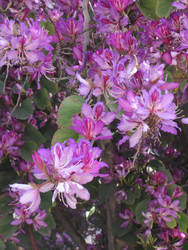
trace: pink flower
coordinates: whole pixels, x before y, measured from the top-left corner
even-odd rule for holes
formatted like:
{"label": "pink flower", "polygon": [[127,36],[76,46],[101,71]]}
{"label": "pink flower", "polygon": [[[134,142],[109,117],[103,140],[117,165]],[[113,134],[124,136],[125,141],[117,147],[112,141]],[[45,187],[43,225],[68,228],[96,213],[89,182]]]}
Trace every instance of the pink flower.
{"label": "pink flower", "polygon": [[24,204],[28,206],[28,208],[26,209],[30,210],[31,213],[35,211],[39,208],[40,202],[40,193],[39,189],[34,183],[32,184],[18,184],[17,183],[10,185],[10,186],[13,192],[18,192],[19,196],[19,202],[24,205]]}
{"label": "pink flower", "polygon": [[110,130],[106,127],[104,126],[110,124],[115,118],[115,113],[111,112],[105,112],[104,108],[104,104],[100,102],[98,102],[92,109],[88,104],[84,103],[82,106],[82,115],[85,117],[81,118],[81,117],[77,115],[73,117],[72,124],[71,128],[75,130],[78,134],[79,133],[87,139],[89,140],[110,139],[112,138],[112,134]]}
{"label": "pink flower", "polygon": [[46,216],[46,213],[43,209],[42,211],[38,211],[37,215],[33,218],[33,223],[32,223],[34,228],[36,231],[42,227],[47,227],[48,225],[43,221]]}
{"label": "pink flower", "polygon": [[[70,180],[58,184],[55,190],[52,198],[52,202],[54,202],[58,194],[59,199],[67,206],[69,206],[73,209],[77,208],[76,207],[77,201],[75,197],[75,196],[81,199],[85,200],[89,200],[90,196],[88,190],[78,183],[77,183]],[[66,198],[66,203],[65,201]]]}
{"label": "pink flower", "polygon": [[172,6],[177,8],[181,10],[186,9],[188,6],[188,1],[186,0],[179,0],[179,2],[176,1],[172,3]]}

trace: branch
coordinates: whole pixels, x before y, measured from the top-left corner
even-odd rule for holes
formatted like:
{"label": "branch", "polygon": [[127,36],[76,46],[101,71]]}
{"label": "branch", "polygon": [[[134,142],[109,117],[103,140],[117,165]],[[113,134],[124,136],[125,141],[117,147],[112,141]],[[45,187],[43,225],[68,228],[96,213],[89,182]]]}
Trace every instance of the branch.
{"label": "branch", "polygon": [[39,250],[36,243],[32,232],[32,228],[31,225],[28,225],[28,229],[31,243],[32,247],[33,250]]}
{"label": "branch", "polygon": [[[87,250],[87,245],[84,239],[81,234],[77,232],[71,222],[72,221],[67,220],[67,218],[65,217],[63,209],[60,208],[62,207],[58,207],[56,206],[53,210],[53,212],[54,216],[60,224],[60,227],[59,225],[58,229],[60,232],[65,231],[69,234],[73,241],[76,243],[80,250]],[[62,226],[61,224],[62,221]]]}
{"label": "branch", "polygon": [[83,64],[85,67],[86,61],[86,55],[87,47],[89,43],[89,26],[90,18],[89,14],[88,9],[89,0],[83,0],[83,7],[84,23],[84,36],[83,51]]}
{"label": "branch", "polygon": [[[113,223],[115,219],[115,213],[116,207],[115,198],[114,196],[115,190],[112,190],[112,192],[110,196],[106,201],[106,210],[107,228],[108,247],[108,250],[116,250],[115,242],[115,238],[112,232]],[[109,168],[113,168],[114,154],[113,146],[112,141],[108,140],[104,141],[101,141],[99,142],[100,146],[102,149],[102,160],[108,164]]]}

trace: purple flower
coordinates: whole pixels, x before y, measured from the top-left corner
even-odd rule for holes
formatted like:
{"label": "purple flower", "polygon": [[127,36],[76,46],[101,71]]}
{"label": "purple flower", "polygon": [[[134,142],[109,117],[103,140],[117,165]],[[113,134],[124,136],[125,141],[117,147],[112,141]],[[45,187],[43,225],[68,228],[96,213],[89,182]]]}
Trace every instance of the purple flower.
{"label": "purple flower", "polygon": [[10,185],[10,186],[13,192],[18,192],[19,196],[19,202],[24,205],[26,205],[29,207],[27,208],[31,213],[35,211],[39,208],[40,202],[40,193],[39,189],[36,184],[32,183],[33,184],[16,184],[18,183]]}
{"label": "purple flower", "polygon": [[105,125],[107,125],[111,123],[115,118],[115,113],[111,112],[105,112],[104,109],[104,104],[100,102],[98,102],[93,108],[93,109],[87,104],[86,103],[82,105],[82,112],[83,118],[77,115],[73,117],[72,124],[71,128],[73,129],[78,133],[79,133],[87,139],[89,140],[110,139],[112,138],[112,134],[110,130],[105,127]]}
{"label": "purple flower", "polygon": [[33,222],[33,220],[31,218],[31,214],[30,209],[29,211],[25,205],[23,205],[19,208],[16,207],[14,210],[13,216],[14,220],[11,222],[12,223],[10,224],[15,226],[23,224],[24,222],[28,224],[32,224]]}
{"label": "purple flower", "polygon": [[174,134],[178,134],[177,133],[178,124],[172,120],[177,119],[176,112],[176,105],[172,102],[174,97],[172,93],[167,92],[163,95],[161,94],[161,90],[154,86],[149,91],[149,92],[144,89],[142,90],[142,94],[139,96],[135,96],[132,91],[127,91],[127,99],[121,98],[119,100],[119,107],[125,111],[125,115],[122,116],[120,124],[118,125],[118,129],[122,132],[134,131],[130,138],[130,147],[135,146],[140,141],[141,137],[145,135],[146,136],[149,132],[154,137],[159,135],[158,129]]}
{"label": "purple flower", "polygon": [[131,31],[129,31],[125,33],[121,32],[114,33],[110,34],[107,40],[107,42],[108,44],[113,46],[121,52],[122,54],[126,52],[131,55],[132,54],[136,54],[137,48],[137,42],[136,38],[132,36]]}
{"label": "purple flower", "polygon": [[121,213],[119,213],[120,219],[121,217],[124,221],[125,219],[125,222],[121,224],[121,227],[127,227],[129,223],[134,222],[136,222],[134,218],[135,216],[130,210],[126,209],[125,209],[123,214]]}
{"label": "purple flower", "polygon": [[130,4],[131,0],[109,0],[109,2],[111,5],[111,6],[115,7],[117,11],[121,13],[121,11],[122,13],[124,9]]}
{"label": "purple flower", "polygon": [[179,2],[176,1],[172,3],[172,6],[177,8],[181,10],[186,9],[188,6],[188,1],[186,0],[179,0]]}
{"label": "purple flower", "polygon": [[[73,209],[77,208],[76,207],[77,201],[75,197],[75,196],[81,199],[85,200],[89,200],[90,196],[88,190],[78,183],[75,182],[70,180],[68,180],[62,183],[60,182],[55,189],[54,194],[53,192],[52,202],[54,202],[58,194],[59,199],[65,204],[63,205],[69,206]],[[66,203],[65,201],[66,198]]]}
{"label": "purple flower", "polygon": [[37,214],[33,219],[33,223],[32,223],[34,228],[36,231],[42,227],[47,227],[48,225],[43,221],[46,216],[46,214],[45,210],[40,211],[40,209]]}
{"label": "purple flower", "polygon": [[[77,201],[76,197],[85,200],[89,200],[89,192],[82,185],[92,181],[95,176],[99,176],[103,177],[105,175],[99,173],[100,169],[108,165],[103,162],[96,159],[100,157],[101,151],[98,147],[92,147],[91,143],[87,140],[82,140],[78,143],[71,139],[63,143],[57,143],[50,149],[39,149],[37,153],[36,151],[33,156],[34,164],[33,173],[36,178],[40,180],[46,180],[38,186],[39,192],[47,192],[50,190],[54,189],[52,200],[53,203],[57,196],[64,202],[64,204],[69,206],[72,208],[76,208]],[[99,114],[103,117],[102,112],[97,112],[93,115]],[[107,123],[109,121],[107,118]]]}

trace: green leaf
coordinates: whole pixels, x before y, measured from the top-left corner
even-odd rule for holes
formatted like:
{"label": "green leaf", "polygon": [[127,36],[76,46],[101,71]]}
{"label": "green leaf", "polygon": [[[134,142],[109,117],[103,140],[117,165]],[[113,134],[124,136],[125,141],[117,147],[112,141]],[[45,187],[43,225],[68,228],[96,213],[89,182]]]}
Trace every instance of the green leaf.
{"label": "green leaf", "polygon": [[73,95],[64,99],[61,104],[58,113],[58,117],[57,122],[59,127],[63,127],[62,126],[66,128],[70,127],[72,123],[72,117],[75,115],[80,113],[82,105],[85,101],[83,97],[75,95]]}
{"label": "green leaf", "polygon": [[11,241],[7,241],[9,242],[6,242],[6,250],[13,250],[17,249],[15,242]]}
{"label": "green leaf", "polygon": [[58,83],[55,83],[43,77],[40,81],[41,88],[42,87],[47,89],[49,93],[56,94],[58,91]]}
{"label": "green leaf", "polygon": [[38,234],[39,233],[44,236],[50,236],[51,234],[51,230],[55,228],[56,226],[55,220],[54,219],[50,212],[48,212],[46,218],[44,220],[47,225],[48,225],[47,227],[43,227],[38,230]]}
{"label": "green leaf", "polygon": [[173,178],[169,170],[165,168],[165,167],[162,161],[158,160],[152,160],[151,162],[150,160],[149,166],[154,169],[158,171],[163,172],[167,177],[168,175],[168,181],[171,182],[173,181]]}
{"label": "green leaf", "polygon": [[0,188],[1,190],[7,188],[9,184],[13,184],[18,178],[18,177],[14,170],[13,169],[9,169],[8,172],[6,169],[0,172]]}
{"label": "green leaf", "polygon": [[133,250],[137,245],[137,239],[138,241],[135,231],[136,231],[135,229],[134,233],[131,232],[123,236],[125,237],[121,238],[129,245],[133,247]]}
{"label": "green leaf", "polygon": [[19,107],[16,108],[12,114],[12,116],[16,118],[21,120],[25,120],[29,118],[29,117],[33,112],[33,108],[32,99],[28,98],[24,100]]}
{"label": "green leaf", "polygon": [[157,19],[162,17],[166,17],[167,18],[170,14],[173,8],[171,4],[174,1],[172,0],[140,0],[137,4],[138,7],[144,16],[145,16],[152,19]]}
{"label": "green leaf", "polygon": [[104,184],[102,183],[99,187],[99,199],[101,199],[103,201],[107,200],[113,192],[115,188],[116,185],[115,182],[113,182]]}
{"label": "green leaf", "polygon": [[40,26],[45,28],[48,32],[49,35],[54,35],[55,33],[55,28],[53,23],[49,22],[42,22],[41,21]]}
{"label": "green leaf", "polygon": [[24,131],[24,135],[23,138],[25,142],[30,141],[34,141],[37,145],[39,148],[41,144],[45,143],[46,139],[35,127],[30,124],[27,124]]}
{"label": "green leaf", "polygon": [[46,216],[45,221],[48,225],[50,229],[52,229],[56,228],[56,224],[54,219],[51,213],[48,213],[47,218]]}
{"label": "green leaf", "polygon": [[[9,196],[5,193],[1,194],[0,195],[0,214],[8,214],[10,209],[10,206],[7,205],[9,204],[11,200]],[[6,184],[6,187],[9,183],[8,181]],[[2,180],[4,177],[3,175],[3,177]],[[1,179],[0,181],[1,183]]]}
{"label": "green leaf", "polygon": [[41,210],[50,211],[50,210],[52,206],[52,191],[50,191],[46,193],[42,193],[40,194],[41,198],[41,202],[40,207]]}
{"label": "green leaf", "polygon": [[179,227],[180,231],[186,233],[187,233],[188,225],[188,215],[184,214],[186,213],[180,213],[182,214],[178,214],[178,219],[177,220]]}
{"label": "green leaf", "polygon": [[5,249],[5,245],[3,241],[1,239],[0,242],[0,249],[3,250]]}
{"label": "green leaf", "polygon": [[23,146],[19,151],[20,156],[25,160],[28,161],[30,161],[31,163],[32,159],[32,155],[38,148],[37,144],[33,141],[29,141],[25,142]]}
{"label": "green leaf", "polygon": [[166,222],[167,226],[171,229],[175,228],[177,225],[177,224],[176,220],[172,217],[170,215],[171,222]]}
{"label": "green leaf", "polygon": [[129,189],[126,191],[127,199],[126,198],[125,203],[129,205],[133,205],[135,202],[137,194],[132,191]]}
{"label": "green leaf", "polygon": [[13,221],[13,220],[12,216],[8,215],[6,215],[0,218],[0,233],[3,237],[4,241],[5,240],[10,237],[12,236],[12,234],[16,232],[18,228],[17,226],[13,226],[9,224]]}
{"label": "green leaf", "polygon": [[[182,210],[186,209],[186,205],[187,197],[186,193],[183,193],[183,195],[175,199],[180,201],[179,204],[179,205],[182,209]],[[179,190],[183,191],[181,187],[182,186],[175,185],[177,184],[173,184],[168,187],[168,192],[170,195],[171,197],[174,191],[175,187],[178,187],[179,189]]]}
{"label": "green leaf", "polygon": [[143,217],[142,212],[146,212],[146,211],[148,207],[148,199],[146,199],[138,203],[136,207],[136,212],[135,210],[136,214],[136,219],[138,223],[142,224],[144,221],[144,215]]}
{"label": "green leaf", "polygon": [[38,109],[44,110],[46,108],[51,107],[51,105],[48,92],[46,88],[40,88],[42,89],[38,90],[34,98],[34,101]]}
{"label": "green leaf", "polygon": [[77,141],[79,138],[79,134],[74,131],[74,130],[66,128],[62,128],[62,129],[57,130],[54,135],[52,139],[52,145],[53,145],[57,142],[62,143],[66,140],[68,140],[70,138],[75,139]]}
{"label": "green leaf", "polygon": [[0,94],[2,94],[4,89],[4,82],[0,80]]}
{"label": "green leaf", "polygon": [[156,5],[156,12],[157,16],[161,18],[163,17],[167,18],[170,14],[173,8],[171,4],[172,4],[173,0],[158,0],[158,3]]}
{"label": "green leaf", "polygon": [[97,207],[93,206],[89,209],[91,210],[86,211],[86,220],[88,221],[91,216],[96,212],[96,208]]}
{"label": "green leaf", "polygon": [[175,199],[180,201],[179,205],[182,209],[182,210],[186,209],[187,200],[187,196],[185,192],[181,197]]}
{"label": "green leaf", "polygon": [[119,217],[115,223],[113,223],[112,228],[112,232],[115,237],[121,237],[130,232],[132,229],[133,224],[131,223],[130,223],[125,227],[121,227],[121,223],[122,225],[124,221],[122,221]]}

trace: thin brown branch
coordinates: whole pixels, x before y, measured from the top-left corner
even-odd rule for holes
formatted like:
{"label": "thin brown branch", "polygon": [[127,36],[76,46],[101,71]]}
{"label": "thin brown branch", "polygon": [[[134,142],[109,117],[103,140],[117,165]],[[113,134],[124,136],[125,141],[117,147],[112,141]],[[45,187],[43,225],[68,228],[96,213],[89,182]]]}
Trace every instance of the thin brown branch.
{"label": "thin brown branch", "polygon": [[88,9],[89,0],[83,0],[83,7],[84,23],[84,31],[87,31],[85,32],[84,32],[84,36],[83,51],[83,60],[85,66],[86,63],[86,55],[87,47],[89,43],[89,28],[90,18],[89,14]]}
{"label": "thin brown branch", "polygon": [[3,93],[5,93],[6,84],[8,77],[9,72],[9,68],[10,64],[8,62],[7,64],[7,68],[6,75],[4,80]]}
{"label": "thin brown branch", "polygon": [[62,226],[60,223],[60,226],[56,229],[61,232],[66,231],[67,235],[68,233],[69,235],[75,243],[76,243],[80,250],[87,250],[87,245],[84,239],[80,233],[76,231],[76,230],[70,221],[65,217],[63,209],[61,209],[61,207],[56,206],[53,210],[54,217],[55,217],[57,221],[62,222]]}
{"label": "thin brown branch", "polygon": [[[106,201],[106,210],[107,230],[108,246],[108,250],[116,250],[115,239],[112,228],[113,228],[113,224],[115,220],[115,215],[116,205],[115,198],[113,194],[115,193],[115,190],[112,190],[111,194],[107,200]],[[114,153],[112,141],[108,140],[107,142],[107,139],[104,143],[104,141],[99,142],[100,146],[102,149],[102,160],[108,164],[109,168],[113,168],[113,163]]]}
{"label": "thin brown branch", "polygon": [[141,139],[138,144],[136,153],[134,154],[133,159],[132,168],[136,167],[135,166],[136,161],[140,153],[142,141]]}
{"label": "thin brown branch", "polygon": [[30,225],[28,225],[28,229],[31,243],[32,247],[33,250],[39,250],[35,241],[32,230],[32,226]]}

